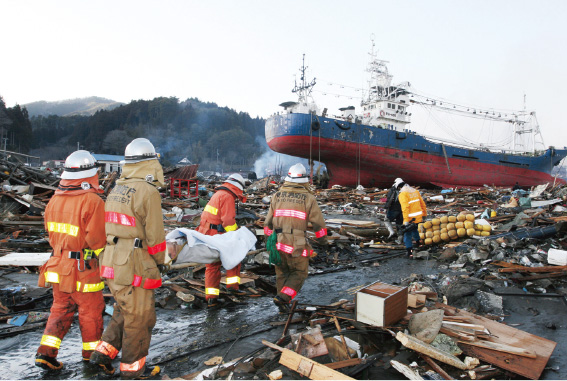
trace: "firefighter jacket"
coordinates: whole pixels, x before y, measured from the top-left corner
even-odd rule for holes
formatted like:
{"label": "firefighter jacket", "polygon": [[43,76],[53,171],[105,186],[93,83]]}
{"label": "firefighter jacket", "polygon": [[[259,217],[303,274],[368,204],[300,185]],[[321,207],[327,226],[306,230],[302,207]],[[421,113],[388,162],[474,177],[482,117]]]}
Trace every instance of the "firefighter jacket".
{"label": "firefighter jacket", "polygon": [[404,223],[412,221],[412,219],[415,219],[414,222],[417,223],[421,222],[423,217],[427,216],[426,206],[418,190],[415,189],[405,184],[402,188],[399,194],[399,200],[402,210]]}
{"label": "firefighter jacket", "polygon": [[154,289],[161,286],[161,277],[157,265],[164,263],[166,245],[161,204],[161,197],[155,185],[163,184],[163,170],[157,160],[149,160],[133,164],[124,165],[122,175],[107,198],[105,207],[106,239],[107,243],[101,264],[101,274],[103,278],[114,279],[114,284],[122,286],[131,285],[148,289]]}
{"label": "firefighter jacket", "polygon": [[51,257],[41,268],[38,283],[39,287],[48,287],[54,283],[58,283],[60,291],[65,293],[102,291],[104,285],[99,274],[98,256],[103,249],[106,241],[104,226],[104,202],[99,195],[98,174],[88,179],[68,180],[61,180],[59,188],[49,202],[46,208],[44,217],[46,230],[48,231],[50,244],[53,250]]}
{"label": "firefighter jacket", "polygon": [[244,202],[246,201],[242,190],[230,183],[224,183],[219,187],[217,187],[215,193],[205,207],[201,217],[201,221],[197,231],[207,235],[214,235],[225,232],[238,230],[238,226],[235,219],[236,215],[235,204],[237,200]]}
{"label": "firefighter jacket", "polygon": [[327,244],[327,231],[323,215],[318,205],[315,196],[305,187],[309,184],[302,184],[290,182],[285,182],[278,192],[273,195],[268,213],[265,221],[264,228],[265,234],[269,236],[274,231],[278,234],[276,248],[280,251],[289,254],[293,257],[297,257],[301,256],[308,257],[313,255],[313,251],[306,238],[306,232],[308,228],[308,223],[311,222],[316,237],[323,244]]}

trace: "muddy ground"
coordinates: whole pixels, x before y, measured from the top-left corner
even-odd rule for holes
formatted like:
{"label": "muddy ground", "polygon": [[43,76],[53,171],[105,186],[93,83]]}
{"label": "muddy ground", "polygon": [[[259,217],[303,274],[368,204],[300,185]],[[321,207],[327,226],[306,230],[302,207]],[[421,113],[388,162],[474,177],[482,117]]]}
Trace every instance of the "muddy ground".
{"label": "muddy ground", "polygon": [[[157,309],[158,320],[153,333],[148,363],[158,363],[163,369],[163,373],[172,378],[181,376],[207,368],[202,362],[214,356],[223,356],[228,360],[246,355],[262,347],[261,340],[265,339],[274,342],[281,336],[282,326],[272,327],[268,322],[282,320],[270,297],[247,298],[242,305],[229,306],[212,311],[187,308],[175,310]],[[371,264],[364,267],[340,272],[309,276],[298,297],[298,303],[319,304],[329,304],[342,298],[353,299],[348,289],[378,280],[394,283],[413,274],[432,275],[450,270],[439,268],[437,261],[408,260],[404,256],[379,262],[379,267]],[[81,363],[81,338],[76,321],[62,343],[59,358],[66,366],[59,374],[45,373],[34,366],[34,356],[42,334],[42,330],[36,330],[0,340],[0,378],[5,379],[92,379],[97,377],[91,368]],[[518,324],[517,328],[559,342],[543,375],[541,379],[567,379],[567,368],[564,361],[567,351],[567,308],[562,298],[525,297],[521,296],[504,296],[504,303],[506,316],[505,323]],[[386,366],[374,370],[368,377],[387,379],[405,379],[402,375]],[[32,286],[37,281],[37,274],[9,274],[8,279]],[[501,291],[510,293],[514,290],[507,288]],[[106,315],[105,322],[110,318]]]}

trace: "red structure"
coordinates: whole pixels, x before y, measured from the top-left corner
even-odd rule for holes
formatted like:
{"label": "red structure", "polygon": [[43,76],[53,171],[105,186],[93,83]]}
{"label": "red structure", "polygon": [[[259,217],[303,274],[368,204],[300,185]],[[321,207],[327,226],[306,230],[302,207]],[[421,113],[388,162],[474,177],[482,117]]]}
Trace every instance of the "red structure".
{"label": "red structure", "polygon": [[170,178],[170,197],[174,198],[189,197],[198,197],[198,179],[186,179]]}

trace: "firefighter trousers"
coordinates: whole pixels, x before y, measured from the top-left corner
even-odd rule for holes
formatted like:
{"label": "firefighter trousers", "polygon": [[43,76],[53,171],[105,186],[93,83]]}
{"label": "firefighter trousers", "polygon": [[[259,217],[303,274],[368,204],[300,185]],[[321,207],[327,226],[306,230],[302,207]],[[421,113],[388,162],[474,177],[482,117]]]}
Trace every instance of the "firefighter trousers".
{"label": "firefighter trousers", "polygon": [[[221,261],[215,262],[206,265],[205,277],[206,299],[218,298],[220,292],[221,268]],[[241,263],[234,268],[226,271],[226,285],[228,289],[238,290],[240,282],[240,275]]]}
{"label": "firefighter trousers", "polygon": [[155,302],[154,290],[144,289],[140,287],[116,285],[113,279],[106,279],[107,284],[116,302],[113,315],[102,336],[103,345],[110,344],[115,350],[112,359],[122,349],[120,369],[123,374],[129,377],[138,377],[145,369],[145,360],[149,350],[152,330],[156,323]]}
{"label": "firefighter trousers", "polygon": [[281,264],[276,266],[275,265],[276,275],[276,286],[278,291],[277,295],[285,301],[289,301],[295,297],[302,287],[308,275],[309,257],[292,257],[291,255],[280,252],[281,260]]}
{"label": "firefighter trousers", "polygon": [[53,290],[53,302],[47,324],[42,337],[41,343],[38,349],[37,353],[52,357],[57,357],[59,348],[62,340],[68,331],[74,318],[74,314],[78,311],[78,317],[82,339],[82,355],[84,359],[89,359],[92,353],[101,337],[103,329],[103,312],[105,306],[102,291],[92,292],[81,292],[75,291],[71,293],[64,293],[59,290],[59,284],[52,284]]}

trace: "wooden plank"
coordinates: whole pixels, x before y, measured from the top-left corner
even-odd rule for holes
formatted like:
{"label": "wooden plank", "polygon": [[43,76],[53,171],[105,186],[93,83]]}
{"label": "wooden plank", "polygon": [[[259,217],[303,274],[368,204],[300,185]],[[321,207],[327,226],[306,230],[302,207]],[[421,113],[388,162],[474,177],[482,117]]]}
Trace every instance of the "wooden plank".
{"label": "wooden plank", "polygon": [[519,348],[534,351],[537,357],[534,359],[470,345],[466,343],[460,343],[459,345],[468,355],[530,379],[539,379],[540,376],[557,344],[556,342],[534,335],[463,310],[458,310],[453,307],[445,305],[441,303],[436,303],[436,307],[442,308],[451,315],[458,315],[470,318],[472,323],[482,325],[490,331],[494,336],[491,341],[513,346]]}
{"label": "wooden plank", "polygon": [[430,365],[432,369],[440,375],[446,380],[452,380],[456,378],[452,377],[446,372],[430,357],[424,354],[420,354],[421,357]]}
{"label": "wooden plank", "polygon": [[279,363],[299,373],[304,376],[314,380],[354,380],[354,379],[343,374],[324,365],[302,356],[288,349],[287,349],[262,339],[262,343],[274,349],[281,351],[282,353]]}
{"label": "wooden plank", "polygon": [[567,266],[545,266],[541,267],[520,267],[506,268],[498,269],[498,272],[502,273],[517,272],[527,272],[536,273],[557,272],[567,270]]}
{"label": "wooden plank", "polygon": [[554,278],[567,276],[567,271],[562,271],[564,272],[546,273],[537,275],[522,277],[516,278],[512,278],[512,280],[517,281],[525,281],[541,279]]}
{"label": "wooden plank", "polygon": [[535,358],[537,357],[536,353],[532,350],[528,350],[504,344],[487,341],[466,341],[465,344],[481,347],[498,351],[531,358]]}
{"label": "wooden plank", "polygon": [[394,360],[391,360],[390,363],[394,369],[401,373],[407,378],[410,380],[424,380],[422,376],[416,371],[415,371],[407,365],[398,361]]}
{"label": "wooden plank", "polygon": [[459,369],[466,370],[467,366],[466,364],[456,357],[448,353],[438,349],[412,336],[407,335],[402,332],[398,332],[396,335],[396,339],[402,343],[406,347],[415,351],[429,356],[435,359],[455,367]]}

